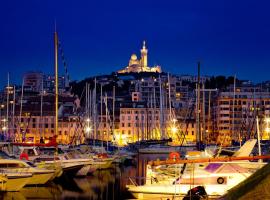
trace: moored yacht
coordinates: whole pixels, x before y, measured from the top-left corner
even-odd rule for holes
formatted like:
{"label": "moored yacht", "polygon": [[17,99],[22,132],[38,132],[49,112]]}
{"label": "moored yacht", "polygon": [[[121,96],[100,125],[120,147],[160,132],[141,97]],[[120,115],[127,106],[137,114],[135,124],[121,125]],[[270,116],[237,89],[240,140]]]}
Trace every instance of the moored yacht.
{"label": "moored yacht", "polygon": [[46,184],[52,178],[54,174],[54,170],[50,170],[39,168],[32,166],[29,165],[30,163],[29,164],[21,160],[7,159],[0,159],[0,169],[4,170],[8,170],[9,172],[16,173],[31,173],[32,177],[30,179],[27,183],[27,185],[33,185]]}
{"label": "moored yacht", "polygon": [[32,177],[32,174],[30,173],[14,172],[7,170],[1,170],[0,179],[0,191],[15,192],[20,190],[29,182]]}
{"label": "moored yacht", "polygon": [[[208,195],[213,196],[225,194],[228,190],[235,186],[244,180],[266,164],[261,162],[252,162],[248,161],[249,155],[256,144],[256,140],[250,140],[236,152],[234,152],[232,157],[197,158],[193,157],[188,157],[192,160],[179,160],[180,165],[173,161],[170,165],[166,160],[161,164],[157,164],[155,167],[147,166],[146,179],[145,185],[139,186],[135,184],[127,186],[128,190],[136,197],[144,198],[154,195],[185,195],[192,188],[198,186],[204,186],[205,189]],[[216,160],[218,161],[210,161],[210,159]]]}

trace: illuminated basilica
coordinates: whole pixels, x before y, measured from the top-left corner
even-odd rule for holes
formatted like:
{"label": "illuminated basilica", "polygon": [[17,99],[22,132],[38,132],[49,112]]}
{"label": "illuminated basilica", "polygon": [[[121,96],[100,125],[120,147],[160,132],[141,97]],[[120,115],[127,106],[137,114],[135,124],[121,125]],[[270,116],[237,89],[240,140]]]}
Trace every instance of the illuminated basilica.
{"label": "illuminated basilica", "polygon": [[148,63],[147,58],[148,49],[146,48],[146,44],[144,40],[143,45],[143,46],[141,50],[141,59],[138,59],[136,55],[137,54],[132,54],[130,59],[129,62],[128,66],[127,66],[123,69],[118,71],[118,73],[129,73],[134,72],[132,73],[147,72],[156,72],[161,73],[161,68],[160,66],[148,67]]}

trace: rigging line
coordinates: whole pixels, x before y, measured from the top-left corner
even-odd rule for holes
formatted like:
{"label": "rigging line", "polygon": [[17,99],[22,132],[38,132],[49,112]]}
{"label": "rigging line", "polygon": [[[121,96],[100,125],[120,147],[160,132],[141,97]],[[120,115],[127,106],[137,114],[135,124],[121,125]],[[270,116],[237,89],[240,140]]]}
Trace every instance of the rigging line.
{"label": "rigging line", "polygon": [[58,44],[60,52],[62,62],[64,66],[65,74],[66,83],[64,84],[68,84],[64,86],[68,87],[70,81],[70,77],[68,72],[67,63],[65,58],[65,54],[64,53],[62,44],[60,40],[58,38]]}

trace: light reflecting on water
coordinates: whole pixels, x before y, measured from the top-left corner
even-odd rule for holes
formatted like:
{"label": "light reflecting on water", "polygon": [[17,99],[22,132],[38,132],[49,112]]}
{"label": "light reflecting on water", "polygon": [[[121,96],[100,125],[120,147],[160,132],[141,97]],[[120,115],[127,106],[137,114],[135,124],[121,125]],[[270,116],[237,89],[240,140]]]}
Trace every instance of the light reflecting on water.
{"label": "light reflecting on water", "polygon": [[[131,197],[127,192],[125,188],[126,184],[130,184],[128,177],[144,177],[147,163],[149,160],[160,159],[165,159],[168,155],[140,155],[135,158],[136,162],[136,166],[119,166],[115,165],[112,169],[104,170],[97,171],[90,175],[85,178],[73,178],[65,177],[60,181],[48,184],[48,185],[40,187],[27,187],[23,188],[20,192],[7,192],[1,194],[1,199],[8,200],[15,199],[13,200],[40,199],[48,200],[65,199],[72,199],[109,200],[117,200],[131,198]],[[144,184],[144,179],[136,179],[139,184]]]}

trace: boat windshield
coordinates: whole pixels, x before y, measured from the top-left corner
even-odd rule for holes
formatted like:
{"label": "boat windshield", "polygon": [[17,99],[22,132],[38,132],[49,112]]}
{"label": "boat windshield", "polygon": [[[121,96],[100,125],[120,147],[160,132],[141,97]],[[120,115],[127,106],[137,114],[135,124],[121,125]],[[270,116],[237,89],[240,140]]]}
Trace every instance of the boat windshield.
{"label": "boat windshield", "polygon": [[37,166],[33,163],[29,161],[25,163],[29,164],[28,165],[32,167],[36,167]]}
{"label": "boat windshield", "polygon": [[0,151],[0,158],[5,159],[9,159],[11,157],[9,155],[2,151]]}

